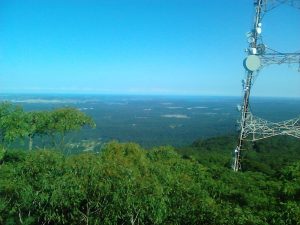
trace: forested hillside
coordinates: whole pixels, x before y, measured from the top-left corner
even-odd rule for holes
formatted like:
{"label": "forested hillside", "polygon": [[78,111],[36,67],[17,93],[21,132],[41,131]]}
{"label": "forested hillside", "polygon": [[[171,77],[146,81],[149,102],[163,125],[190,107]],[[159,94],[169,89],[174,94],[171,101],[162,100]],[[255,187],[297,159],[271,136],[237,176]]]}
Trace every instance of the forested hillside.
{"label": "forested hillside", "polygon": [[2,158],[0,168],[0,224],[275,224],[300,224],[300,144],[298,140],[284,137],[272,139],[250,145],[251,150],[244,154],[243,167],[243,172],[233,172],[230,167],[231,161],[230,153],[235,142],[235,137],[219,137],[210,139],[196,141],[190,146],[176,150],[171,147],[162,147],[146,150],[136,144],[112,142],[106,145],[96,153],[92,152],[66,156],[57,150],[38,150],[29,152],[13,150],[8,150]]}

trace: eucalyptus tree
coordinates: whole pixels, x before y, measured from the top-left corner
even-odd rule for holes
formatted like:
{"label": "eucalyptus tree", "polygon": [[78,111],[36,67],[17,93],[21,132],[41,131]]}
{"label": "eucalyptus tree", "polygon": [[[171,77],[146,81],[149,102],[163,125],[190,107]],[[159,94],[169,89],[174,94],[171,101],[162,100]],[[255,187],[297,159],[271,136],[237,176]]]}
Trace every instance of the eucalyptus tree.
{"label": "eucalyptus tree", "polygon": [[25,119],[27,124],[27,135],[29,139],[28,144],[28,149],[32,151],[34,137],[37,136],[43,137],[49,133],[47,130],[49,129],[50,117],[50,112],[46,111],[34,111],[30,112],[27,112],[26,115]]}
{"label": "eucalyptus tree", "polygon": [[[66,134],[74,131],[78,131],[84,127],[88,126],[94,128],[96,125],[92,118],[79,110],[75,108],[59,108],[49,113],[48,121],[49,122],[45,124],[44,130],[45,128],[44,132],[50,135],[53,144],[57,146],[56,137],[58,137],[58,144],[62,147],[64,147]],[[42,128],[41,131],[43,131]]]}
{"label": "eucalyptus tree", "polygon": [[23,139],[27,136],[28,130],[28,123],[26,123],[26,115],[22,107],[14,105],[10,103],[6,102],[0,104],[0,129],[1,141],[3,145],[8,145],[18,139]]}

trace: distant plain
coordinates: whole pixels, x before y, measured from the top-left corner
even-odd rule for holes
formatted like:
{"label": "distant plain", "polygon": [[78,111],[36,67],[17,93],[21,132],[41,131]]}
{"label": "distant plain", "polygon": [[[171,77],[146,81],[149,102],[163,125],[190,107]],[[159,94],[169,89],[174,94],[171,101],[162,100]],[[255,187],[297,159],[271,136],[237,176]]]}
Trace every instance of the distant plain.
{"label": "distant plain", "polygon": [[[197,139],[223,135],[228,135],[237,134],[239,114],[236,106],[242,102],[241,97],[196,96],[140,96],[118,95],[79,95],[53,94],[49,95],[27,94],[1,94],[0,101],[10,101],[16,104],[22,105],[26,111],[39,110],[48,110],[63,107],[74,107],[84,112],[92,117],[98,126],[94,129],[84,129],[78,133],[74,133],[69,136],[72,141],[89,140],[97,140],[102,142],[106,142],[112,140],[117,140],[123,142],[136,142],[145,147],[150,147],[162,145],[184,146],[190,144]],[[293,118],[299,116],[300,108],[300,98],[279,98],[253,97],[251,100],[251,111],[258,116],[273,121],[279,121]]]}

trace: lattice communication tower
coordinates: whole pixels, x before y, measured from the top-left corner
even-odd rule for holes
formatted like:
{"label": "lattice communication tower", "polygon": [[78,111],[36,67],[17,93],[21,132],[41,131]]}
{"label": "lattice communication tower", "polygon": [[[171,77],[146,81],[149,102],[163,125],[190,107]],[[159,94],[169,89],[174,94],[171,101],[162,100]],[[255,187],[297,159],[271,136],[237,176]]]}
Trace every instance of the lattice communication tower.
{"label": "lattice communication tower", "polygon": [[250,108],[249,100],[252,86],[255,78],[261,70],[264,67],[271,64],[299,64],[298,70],[300,73],[300,52],[288,53],[281,53],[270,48],[265,45],[262,40],[262,21],[265,14],[277,7],[283,4],[287,4],[300,10],[300,0],[254,0],[255,13],[253,27],[251,31],[247,33],[247,37],[249,45],[247,49],[247,56],[244,61],[244,65],[246,73],[246,78],[243,87],[243,101],[242,106],[239,107],[241,112],[241,119],[239,124],[240,128],[240,133],[237,146],[234,151],[234,159],[232,167],[235,172],[241,170],[241,165],[242,153],[245,149],[245,141],[255,141],[279,135],[287,135],[300,138],[300,116],[297,118],[277,123],[268,121],[257,117],[252,114]]}

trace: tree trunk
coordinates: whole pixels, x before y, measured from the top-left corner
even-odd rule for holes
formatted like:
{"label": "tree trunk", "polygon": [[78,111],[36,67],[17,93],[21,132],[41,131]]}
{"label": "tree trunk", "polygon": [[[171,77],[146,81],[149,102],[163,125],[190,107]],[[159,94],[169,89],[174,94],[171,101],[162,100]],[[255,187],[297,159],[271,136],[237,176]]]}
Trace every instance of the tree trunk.
{"label": "tree trunk", "polygon": [[65,148],[65,133],[62,133],[61,136],[60,144],[59,148],[60,146],[60,151],[63,152],[64,152]]}
{"label": "tree trunk", "polygon": [[31,151],[33,146],[33,137],[31,134],[29,137],[29,151]]}
{"label": "tree trunk", "polygon": [[58,147],[57,146],[55,139],[55,135],[53,134],[49,135],[51,136],[52,147],[54,148]]}

